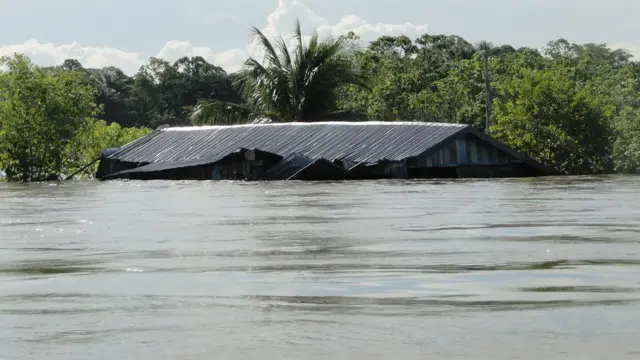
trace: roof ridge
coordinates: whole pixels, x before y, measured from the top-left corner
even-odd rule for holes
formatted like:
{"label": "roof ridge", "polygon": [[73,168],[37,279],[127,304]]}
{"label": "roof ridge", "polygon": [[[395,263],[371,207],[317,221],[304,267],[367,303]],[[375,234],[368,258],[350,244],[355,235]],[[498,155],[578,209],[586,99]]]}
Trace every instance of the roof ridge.
{"label": "roof ridge", "polygon": [[323,122],[295,122],[273,123],[248,124],[226,125],[212,125],[190,126],[169,127],[159,128],[156,130],[161,131],[194,131],[218,129],[248,127],[246,128],[265,127],[294,126],[306,126],[329,125],[356,126],[365,126],[382,125],[397,126],[401,125],[426,126],[454,127],[463,128],[471,126],[467,124],[451,123],[426,122],[412,121],[365,121],[359,122],[337,121],[325,121]]}

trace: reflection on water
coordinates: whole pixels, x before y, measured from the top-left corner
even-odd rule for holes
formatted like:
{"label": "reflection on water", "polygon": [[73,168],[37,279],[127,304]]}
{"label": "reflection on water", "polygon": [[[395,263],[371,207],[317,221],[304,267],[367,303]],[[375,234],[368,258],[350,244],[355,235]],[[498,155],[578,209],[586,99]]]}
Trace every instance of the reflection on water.
{"label": "reflection on water", "polygon": [[410,359],[439,358],[480,359],[637,359],[640,312],[640,179],[632,177],[583,177],[503,180],[335,182],[331,183],[135,182],[72,182],[28,185],[0,183],[0,332],[0,359],[127,359],[244,359],[323,358]]}

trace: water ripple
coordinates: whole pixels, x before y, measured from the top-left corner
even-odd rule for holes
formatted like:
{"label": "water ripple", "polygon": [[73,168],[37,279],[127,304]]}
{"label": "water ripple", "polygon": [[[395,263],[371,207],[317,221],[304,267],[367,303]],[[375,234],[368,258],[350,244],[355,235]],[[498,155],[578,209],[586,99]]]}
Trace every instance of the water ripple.
{"label": "water ripple", "polygon": [[390,358],[528,359],[565,357],[635,359],[640,318],[640,205],[640,177],[618,176],[529,179],[336,182],[275,182],[265,183],[194,181],[75,181],[46,184],[1,184],[0,189],[0,308],[0,342],[7,351],[0,356],[15,359],[47,359],[92,358],[225,358]]}

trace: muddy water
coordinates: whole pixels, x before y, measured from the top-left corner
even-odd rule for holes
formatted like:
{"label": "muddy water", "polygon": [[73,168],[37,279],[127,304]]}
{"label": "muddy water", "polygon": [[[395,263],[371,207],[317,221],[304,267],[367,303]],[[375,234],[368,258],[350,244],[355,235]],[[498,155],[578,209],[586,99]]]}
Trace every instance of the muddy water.
{"label": "muddy water", "polygon": [[337,359],[639,359],[640,351],[640,177],[607,177],[493,181],[300,183],[154,182],[76,182],[26,185],[0,184],[0,359]]}

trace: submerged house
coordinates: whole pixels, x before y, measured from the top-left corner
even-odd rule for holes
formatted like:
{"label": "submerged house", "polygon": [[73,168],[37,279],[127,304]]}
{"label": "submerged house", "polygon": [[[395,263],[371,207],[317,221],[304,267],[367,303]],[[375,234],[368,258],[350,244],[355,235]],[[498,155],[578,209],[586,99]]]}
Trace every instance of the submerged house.
{"label": "submerged house", "polygon": [[551,170],[488,136],[473,126],[460,124],[408,122],[316,122],[312,123],[287,123],[161,128],[118,149],[111,149],[103,153],[96,175],[100,180],[117,179],[230,180],[326,180],[408,178],[522,177],[549,175]]}

